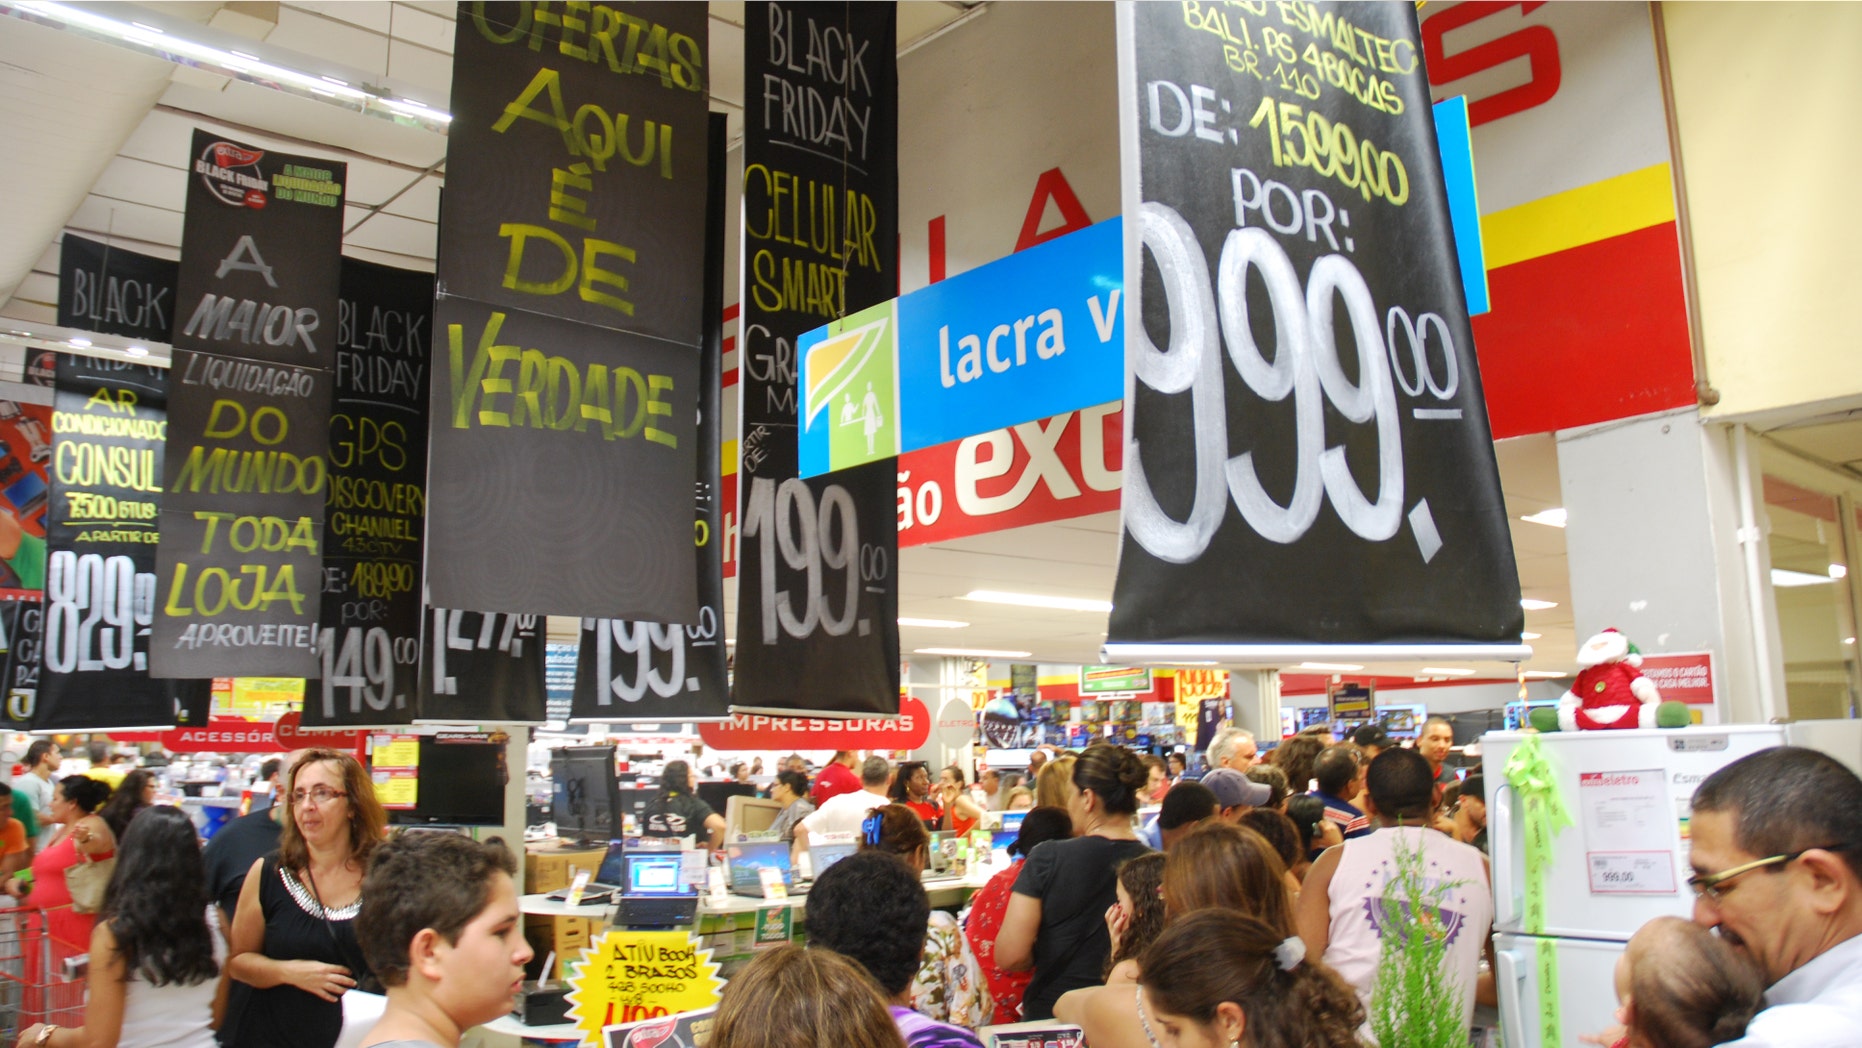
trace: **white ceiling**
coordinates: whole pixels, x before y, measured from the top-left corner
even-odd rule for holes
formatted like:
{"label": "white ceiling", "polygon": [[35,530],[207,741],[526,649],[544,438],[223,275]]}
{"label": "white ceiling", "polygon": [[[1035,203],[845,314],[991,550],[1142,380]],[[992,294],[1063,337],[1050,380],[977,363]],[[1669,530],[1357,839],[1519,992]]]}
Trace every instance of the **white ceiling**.
{"label": "white ceiling", "polygon": [[[2,327],[55,338],[57,244],[65,229],[169,259],[179,257],[189,136],[194,127],[213,128],[252,144],[344,160],[349,165],[345,252],[356,257],[416,269],[432,269],[446,141],[440,133],[207,73],[15,17],[0,19],[0,134],[14,161],[0,171],[0,288]],[[970,622],[961,630],[902,629],[902,649],[953,646],[1029,651],[1037,662],[1096,663],[1105,625],[1103,615],[988,605],[958,599],[972,589],[987,588],[1110,599],[1117,552],[1117,514],[1105,514],[902,551],[901,615]],[[420,0],[291,3],[160,2],[71,5],[186,31],[185,23],[252,41],[248,48],[274,64],[390,88],[397,95],[445,107],[450,87],[453,4]],[[1549,436],[1505,441],[1497,448],[1524,593],[1560,603],[1552,612],[1527,612],[1528,629],[1543,633],[1532,668],[1569,669],[1574,651],[1562,531],[1517,521],[1519,516],[1559,504],[1556,456]],[[712,110],[742,116],[743,3],[710,2]],[[909,0],[899,5],[899,47],[907,51],[952,28],[974,4]]]}

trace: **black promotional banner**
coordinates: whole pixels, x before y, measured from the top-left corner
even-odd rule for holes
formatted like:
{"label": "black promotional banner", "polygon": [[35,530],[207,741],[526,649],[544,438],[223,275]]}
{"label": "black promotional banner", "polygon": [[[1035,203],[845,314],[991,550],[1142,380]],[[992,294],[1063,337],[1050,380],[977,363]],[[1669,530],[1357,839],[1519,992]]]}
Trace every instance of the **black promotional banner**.
{"label": "black promotional banner", "polygon": [[66,232],[61,243],[57,324],[63,327],[166,343],[172,334],[178,263],[115,247]]}
{"label": "black promotional banner", "polygon": [[175,350],[169,376],[169,438],[165,455],[150,673],[157,677],[264,676],[313,677],[320,672],[315,652],[322,570],[321,543],[330,448],[331,372]]}
{"label": "black promotional banner", "polygon": [[543,616],[470,612],[432,608],[428,612],[415,721],[420,722],[487,724],[507,723],[542,724],[547,718],[546,660]]}
{"label": "black promotional banner", "polygon": [[0,687],[3,691],[4,707],[0,709],[0,725],[7,731],[29,731],[36,711],[36,697],[42,670],[41,645],[43,622],[42,602],[34,600],[0,601]]}
{"label": "black promotional banner", "polygon": [[896,458],[803,480],[798,479],[795,341],[807,331],[897,294],[897,97],[895,4],[755,3],[746,6],[744,175],[741,318],[739,599],[732,699],[733,709],[869,716],[898,713]]}
{"label": "black promotional banner", "polygon": [[721,720],[728,716],[728,662],[723,629],[720,400],[725,213],[724,157],[727,137],[726,116],[715,113],[709,115],[710,155],[721,159],[708,170],[703,299],[704,337],[699,360],[694,541],[696,546],[698,615],[690,624],[664,624],[613,619],[582,619],[569,719],[578,722],[651,722]]}
{"label": "black promotional banner", "polygon": [[334,381],[321,586],[321,681],[307,682],[302,722],[308,727],[406,724],[414,714],[423,619],[421,554],[427,472],[429,343],[434,281],[432,275],[345,259],[334,358]]}
{"label": "black promotional banner", "polygon": [[447,190],[441,207],[427,543],[430,598],[441,606],[504,612],[691,622],[698,610],[688,504],[697,461],[695,425],[707,150],[707,11],[701,4],[643,3],[556,13],[527,2],[462,5],[456,25]]}
{"label": "black promotional banner", "polygon": [[1127,423],[1121,554],[1105,655],[1113,663],[1196,657],[1248,662],[1349,653],[1369,658],[1524,658],[1517,577],[1454,247],[1412,4],[1319,3],[1292,5],[1123,4],[1118,7],[1128,332]]}
{"label": "black promotional banner", "polygon": [[196,129],[189,164],[185,220],[170,339],[176,349],[200,351],[269,362],[328,368],[335,336],[346,164],[252,148]]}
{"label": "black promotional banner", "polygon": [[166,427],[166,371],[153,366],[64,354],[56,358],[52,430],[50,496],[46,518],[48,569],[42,632],[44,647],[31,723],[36,731],[170,726],[187,723],[184,712],[206,691],[207,681],[151,679],[148,673],[152,626],[157,602],[156,559]]}

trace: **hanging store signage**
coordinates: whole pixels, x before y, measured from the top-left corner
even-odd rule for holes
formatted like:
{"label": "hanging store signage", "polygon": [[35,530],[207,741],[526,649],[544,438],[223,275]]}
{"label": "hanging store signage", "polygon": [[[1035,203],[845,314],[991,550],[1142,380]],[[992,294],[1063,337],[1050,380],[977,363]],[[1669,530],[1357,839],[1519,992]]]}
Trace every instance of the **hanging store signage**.
{"label": "hanging store signage", "polygon": [[735,713],[727,721],[699,724],[699,733],[706,745],[719,750],[879,749],[914,750],[926,744],[934,722],[926,705],[914,696],[906,695],[901,697],[896,717],[846,719]]}
{"label": "hanging store signage", "polygon": [[172,334],[178,264],[65,232],[60,247],[57,324],[61,327],[121,336],[132,339],[166,343]]}
{"label": "hanging store signage", "polygon": [[430,608],[427,619],[414,720],[419,723],[510,724],[542,724],[547,718],[543,619],[539,616],[486,613]]}
{"label": "hanging store signage", "polygon": [[898,693],[896,460],[889,457],[808,480],[800,480],[796,348],[804,332],[884,302],[897,292],[897,113],[894,5],[884,4],[775,4],[747,6],[745,83],[758,86],[759,102],[746,108],[740,423],[738,607],[732,709],[776,713],[893,714]]}
{"label": "hanging store signage", "polygon": [[[1290,8],[1119,7],[1129,361],[1121,555],[1105,657],[1130,662],[1217,658],[1241,662],[1351,654],[1368,658],[1523,657],[1517,576],[1456,259],[1414,13],[1408,5],[1323,3]],[[1156,274],[1147,295],[1137,274]]]}
{"label": "hanging store signage", "polygon": [[531,3],[482,3],[461,7],[455,33],[447,191],[441,207],[427,526],[427,579],[436,605],[507,613],[576,615],[687,622],[698,613],[688,503],[696,464],[695,422],[707,139],[707,15],[700,6],[653,2],[557,13]]}

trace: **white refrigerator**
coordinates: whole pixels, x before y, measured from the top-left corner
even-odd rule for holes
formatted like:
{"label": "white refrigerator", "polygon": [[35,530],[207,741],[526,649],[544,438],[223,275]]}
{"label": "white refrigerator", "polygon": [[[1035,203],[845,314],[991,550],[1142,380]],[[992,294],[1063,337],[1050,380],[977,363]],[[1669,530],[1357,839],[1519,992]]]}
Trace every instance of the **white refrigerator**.
{"label": "white refrigerator", "polygon": [[[1630,730],[1542,734],[1538,738],[1574,824],[1553,839],[1553,863],[1544,880],[1544,920],[1536,935],[1526,931],[1525,846],[1520,801],[1504,775],[1508,759],[1527,735],[1496,731],[1481,738],[1482,760],[1489,801],[1489,834],[1495,904],[1495,973],[1505,1048],[1579,1048],[1581,1035],[1599,1033],[1615,1025],[1614,966],[1631,934],[1646,921],[1661,915],[1691,916],[1687,845],[1692,793],[1705,777],[1734,760],[1769,747],[1787,744],[1823,749],[1862,774],[1862,721],[1814,721],[1785,725],[1720,725],[1668,730]],[[1557,993],[1560,1032],[1555,1043],[1543,1033],[1542,1004],[1547,993]],[[1540,984],[1540,948],[1549,941],[1555,954],[1555,986]]]}

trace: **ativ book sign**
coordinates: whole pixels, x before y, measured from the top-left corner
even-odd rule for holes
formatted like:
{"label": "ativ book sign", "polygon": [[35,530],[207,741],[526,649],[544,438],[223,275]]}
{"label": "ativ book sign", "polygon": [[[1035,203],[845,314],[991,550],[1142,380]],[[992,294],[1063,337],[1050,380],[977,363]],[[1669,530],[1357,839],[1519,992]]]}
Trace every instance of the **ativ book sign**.
{"label": "ativ book sign", "polygon": [[1127,344],[1127,418],[1121,552],[1105,657],[1116,664],[1193,659],[1270,663],[1326,656],[1368,659],[1525,657],[1517,577],[1450,225],[1413,6],[1355,3],[1201,5],[1125,4],[1118,6]]}

